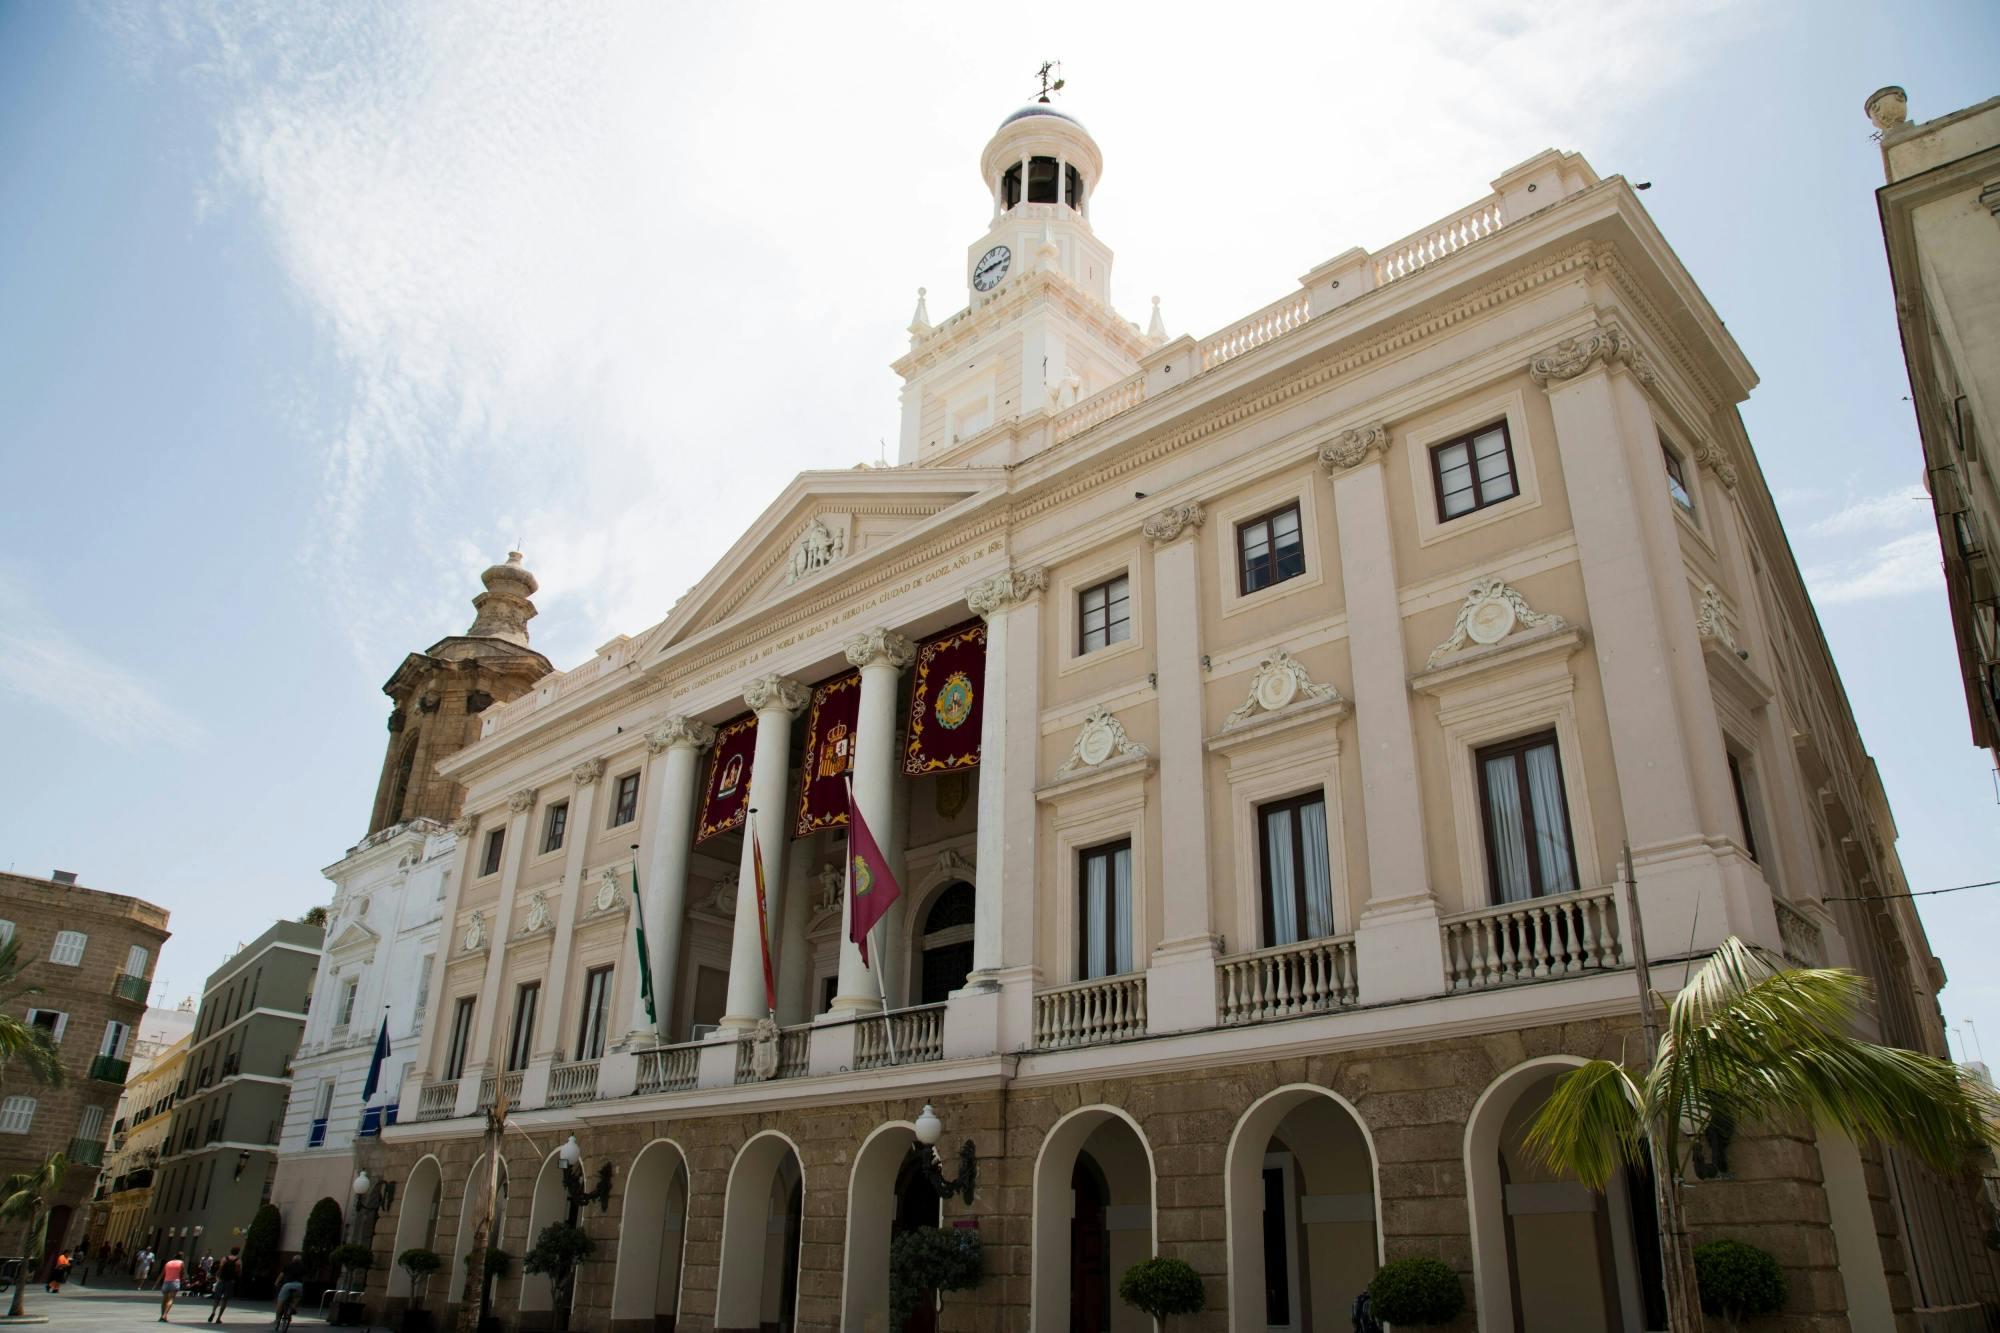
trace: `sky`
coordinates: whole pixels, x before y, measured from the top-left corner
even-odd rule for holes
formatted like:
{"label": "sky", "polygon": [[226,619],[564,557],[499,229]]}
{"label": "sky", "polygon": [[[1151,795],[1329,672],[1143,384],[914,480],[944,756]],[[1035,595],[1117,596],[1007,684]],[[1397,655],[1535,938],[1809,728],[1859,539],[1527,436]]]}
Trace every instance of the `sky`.
{"label": "sky", "polygon": [[[1156,295],[1171,332],[1204,335],[1296,288],[1297,275],[1355,244],[1375,249],[1482,196],[1499,172],[1551,145],[1653,186],[1642,198],[1763,379],[1742,411],[1898,819],[1907,874],[1919,890],[2000,878],[2000,784],[1968,732],[1873,197],[1882,168],[1861,103],[1878,85],[1902,83],[1920,120],[2000,93],[2000,8],[1989,4],[1233,5],[1067,6],[1045,32],[952,6],[594,4],[0,3],[0,856],[1,865],[146,897],[173,912],[156,996],[175,1001],[276,915],[296,916],[331,893],[320,872],[363,834],[387,735],[381,685],[404,656],[469,625],[478,571],[518,543],[541,582],[534,643],[562,667],[658,621],[799,469],[872,462],[897,436],[896,358],[921,285],[935,319],[958,308],[964,251],[989,221],[977,155],[1045,58],[1063,61],[1063,107],[1087,122],[1107,158],[1092,223],[1117,254],[1113,301],[1142,324]],[[1923,899],[1955,1039],[2000,1034],[2000,888]]]}

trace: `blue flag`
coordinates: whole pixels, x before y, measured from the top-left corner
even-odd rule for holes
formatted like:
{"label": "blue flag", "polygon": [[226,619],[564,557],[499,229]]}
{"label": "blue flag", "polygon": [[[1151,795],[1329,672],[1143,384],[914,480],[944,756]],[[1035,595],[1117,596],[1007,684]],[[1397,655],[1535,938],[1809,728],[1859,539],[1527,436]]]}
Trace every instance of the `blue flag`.
{"label": "blue flag", "polygon": [[390,1053],[390,1039],[387,1030],[387,1021],[385,1013],[374,1049],[363,1092],[364,1108],[379,1090],[383,1067]]}

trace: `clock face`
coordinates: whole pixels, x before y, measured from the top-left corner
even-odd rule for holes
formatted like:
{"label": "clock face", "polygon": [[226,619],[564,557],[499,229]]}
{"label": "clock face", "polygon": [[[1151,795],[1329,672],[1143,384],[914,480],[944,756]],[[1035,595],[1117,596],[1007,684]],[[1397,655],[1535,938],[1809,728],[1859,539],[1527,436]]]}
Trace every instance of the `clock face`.
{"label": "clock face", "polygon": [[978,261],[973,271],[972,280],[973,287],[980,292],[989,291],[1003,279],[1010,265],[1011,252],[1006,245],[996,245],[987,251]]}

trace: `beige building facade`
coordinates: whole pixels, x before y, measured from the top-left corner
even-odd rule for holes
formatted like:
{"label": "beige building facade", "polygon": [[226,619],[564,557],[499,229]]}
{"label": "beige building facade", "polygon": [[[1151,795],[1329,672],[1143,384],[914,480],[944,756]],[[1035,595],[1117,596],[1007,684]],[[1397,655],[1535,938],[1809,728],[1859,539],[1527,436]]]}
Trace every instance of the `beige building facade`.
{"label": "beige building facade", "polygon": [[2000,485],[1992,452],[2000,443],[1992,425],[2000,411],[2000,97],[1919,124],[1909,120],[1905,90],[1891,85],[1872,94],[1865,107],[1878,132],[1887,183],[1877,192],[1900,330],[1924,458],[1926,488],[1933,502],[1974,743],[2000,756],[2000,548]]}
{"label": "beige building facade", "polygon": [[192,1036],[191,1029],[164,1048],[136,1062],[119,1099],[110,1148],[102,1170],[89,1235],[93,1246],[110,1246],[129,1255],[136,1253],[143,1234],[159,1164],[166,1155],[171,1112],[179,1093]]}
{"label": "beige building facade", "polygon": [[[480,738],[440,768],[466,790],[425,1037],[381,1148],[398,1193],[373,1237],[383,1255],[427,1243],[447,1257],[431,1301],[461,1302],[488,1106],[509,1103],[500,1246],[517,1257],[566,1208],[555,1146],[574,1133],[588,1173],[614,1165],[610,1210],[584,1214],[599,1251],[578,1281],[572,1328],[886,1328],[889,1239],[917,1222],[976,1228],[986,1280],[943,1301],[936,1328],[1140,1329],[1113,1293],[1126,1266],[1156,1253],[1186,1259],[1207,1282],[1206,1329],[1345,1328],[1349,1304],[1383,1258],[1434,1254],[1461,1272],[1479,1329],[1647,1329],[1661,1326],[1646,1182],[1622,1178],[1602,1197],[1548,1176],[1521,1151],[1522,1128],[1564,1067],[1636,1044],[1630,922],[1614,877],[1629,839],[1654,956],[1677,961],[1734,934],[1801,962],[1855,965],[1882,986],[1881,1036],[1942,1056],[1937,967],[1904,890],[1891,819],[1736,411],[1756,379],[1626,182],[1553,150],[1502,173],[1486,197],[1408,239],[1335,255],[1274,303],[1200,340],[1125,320],[1109,306],[1111,252],[1089,221],[1104,157],[1078,120],[1040,103],[1004,121],[979,161],[994,212],[967,252],[967,307],[934,324],[921,297],[905,354],[899,465],[801,474],[663,621],[483,715]],[[1880,1149],[1760,1126],[1739,1131],[1721,1174],[1688,1190],[1699,1235],[1751,1238],[1788,1267],[1796,1328],[1977,1328],[1996,1292],[1970,1193]],[[844,929],[842,775],[902,887],[866,965]],[[928,1103],[977,1162],[978,1190],[941,1204],[914,1165],[915,1120]],[[553,1322],[549,1286],[515,1268],[494,1308],[523,1329]],[[633,915],[643,917],[657,1006],[640,999]],[[409,1295],[384,1262],[381,1295]]]}

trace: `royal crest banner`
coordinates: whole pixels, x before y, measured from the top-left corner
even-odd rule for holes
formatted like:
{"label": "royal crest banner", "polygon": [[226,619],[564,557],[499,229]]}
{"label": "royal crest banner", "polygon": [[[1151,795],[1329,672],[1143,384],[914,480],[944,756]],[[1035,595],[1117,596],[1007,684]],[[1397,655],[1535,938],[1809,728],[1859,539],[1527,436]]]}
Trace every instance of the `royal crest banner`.
{"label": "royal crest banner", "polygon": [[920,645],[915,658],[904,772],[913,776],[944,773],[978,767],[983,719],[983,685],[986,632],[984,622],[973,621],[936,636]]}
{"label": "royal crest banner", "polygon": [[821,829],[846,825],[848,804],[843,780],[852,766],[861,682],[860,672],[852,671],[819,684],[813,691],[808,716],[803,766],[794,836],[805,836]]}
{"label": "royal crest banner", "polygon": [[715,836],[741,827],[745,818],[756,735],[756,714],[747,713],[718,728],[703,791],[695,839],[697,844]]}

